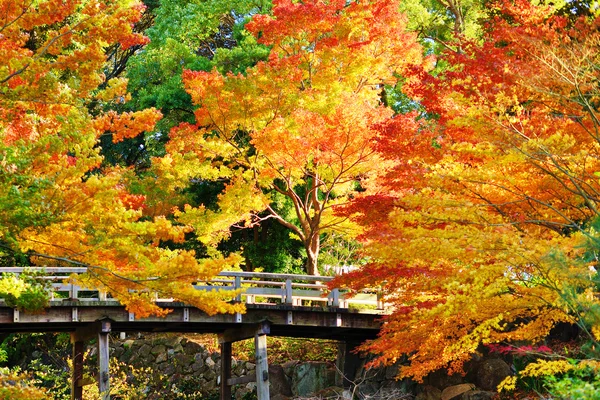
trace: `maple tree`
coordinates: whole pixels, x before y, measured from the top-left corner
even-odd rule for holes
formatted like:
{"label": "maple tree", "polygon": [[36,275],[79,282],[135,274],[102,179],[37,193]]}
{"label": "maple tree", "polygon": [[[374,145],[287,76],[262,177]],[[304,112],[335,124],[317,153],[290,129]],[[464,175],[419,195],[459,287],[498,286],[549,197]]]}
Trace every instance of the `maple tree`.
{"label": "maple tree", "polygon": [[191,228],[173,223],[162,209],[146,203],[146,196],[137,189],[152,184],[150,177],[140,180],[131,170],[121,167],[100,167],[102,159],[96,144],[99,137],[111,131],[114,142],[151,130],[161,114],[153,109],[119,113],[96,108],[90,113],[89,104],[118,104],[128,99],[126,79],[114,78],[105,83],[104,70],[108,46],[118,43],[123,49],[147,43],[147,39],[131,29],[141,16],[143,6],[136,1],[118,0],[99,2],[91,0],[47,1],[0,0],[0,10],[0,121],[0,242],[4,255],[22,254],[28,261],[43,265],[87,265],[90,271],[79,280],[84,286],[105,289],[139,316],[166,313],[153,303],[154,293],[188,302],[210,313],[239,311],[241,306],[230,304],[231,294],[199,292],[193,289],[192,282],[210,279],[226,265],[236,265],[236,256],[197,259],[193,251],[168,249],[164,242],[181,242]]}
{"label": "maple tree", "polygon": [[[151,131],[116,144],[112,143],[110,135],[102,136],[101,143],[105,162],[134,166],[141,175],[151,166],[151,157],[163,155],[169,129],[181,123],[194,121],[194,106],[183,85],[182,76],[183,69],[211,71],[214,67],[223,73],[244,71],[269,55],[269,48],[261,44],[244,27],[253,13],[268,13],[271,1],[243,1],[204,0],[200,1],[162,1],[159,8],[152,9],[153,25],[144,31],[152,41],[128,61],[126,72],[131,101],[119,106],[124,111],[139,110],[155,106],[164,116]],[[301,242],[288,236],[287,228],[271,221],[263,221],[250,227],[233,230],[230,238],[220,244],[219,248],[225,253],[240,252],[244,258],[243,264],[245,269],[250,270],[259,267],[267,271],[302,271]],[[218,194],[223,188],[222,182],[195,181],[185,189],[180,202],[194,205],[203,204],[210,209],[216,204]],[[190,234],[184,246],[203,254],[205,246]],[[168,202],[172,194],[167,192],[154,195],[160,197],[160,202]]]}
{"label": "maple tree", "polygon": [[224,70],[243,70],[268,54],[268,50],[263,46],[257,46],[254,37],[243,33],[243,18],[238,17],[253,11],[268,12],[267,1],[224,1],[220,0],[200,1],[165,1],[151,11],[152,23],[144,32],[151,41],[128,60],[125,75],[128,79],[128,89],[132,97],[130,101],[122,105],[123,110],[132,111],[154,107],[160,110],[163,117],[152,130],[115,146],[107,135],[103,140],[104,153],[110,162],[128,165],[136,165],[139,169],[148,168],[150,157],[163,154],[168,131],[182,122],[193,122],[193,107],[190,97],[185,91],[181,77],[183,69],[210,70],[214,67]]}
{"label": "maple tree", "polygon": [[374,261],[359,272],[349,274],[333,284],[344,283],[353,288],[372,287],[383,290],[395,311],[386,321],[380,337],[363,347],[379,355],[379,362],[389,364],[408,354],[411,365],[402,366],[400,374],[419,380],[433,370],[445,367],[451,372],[458,372],[484,344],[521,341],[538,342],[559,322],[579,323],[592,341],[597,342],[599,330],[596,263],[597,259],[598,147],[598,20],[593,14],[574,19],[556,12],[551,6],[536,6],[526,1],[493,3],[483,43],[463,40],[460,52],[447,51],[440,58],[451,66],[437,76],[428,76],[424,71],[412,70],[417,78],[402,87],[432,117],[426,118],[414,111],[393,118],[379,144],[380,152],[397,166],[380,181],[382,190],[379,195],[365,196],[347,209],[348,213],[359,213],[358,220],[366,229],[367,251]]}
{"label": "maple tree", "polygon": [[[183,182],[193,179],[222,180],[228,183],[219,198],[217,210],[188,206],[178,216],[179,220],[200,230],[210,226],[209,232],[222,231],[227,238],[229,227],[235,224],[248,226],[262,219],[274,219],[289,229],[302,241],[307,253],[306,271],[311,274],[319,274],[317,265],[321,236],[325,231],[350,229],[346,218],[335,216],[331,208],[348,200],[369,178],[386,166],[374,150],[374,144],[379,134],[378,125],[391,117],[391,111],[381,104],[380,92],[384,84],[393,84],[409,65],[421,63],[421,50],[412,34],[405,31],[405,19],[398,13],[398,3],[386,1],[348,2],[340,1],[274,1],[272,16],[257,14],[245,27],[263,44],[271,47],[269,58],[241,74],[185,70],[183,76],[186,89],[197,106],[194,124],[182,124],[172,130],[163,162],[177,166]],[[295,209],[291,219],[282,213],[281,203],[289,200]]]}

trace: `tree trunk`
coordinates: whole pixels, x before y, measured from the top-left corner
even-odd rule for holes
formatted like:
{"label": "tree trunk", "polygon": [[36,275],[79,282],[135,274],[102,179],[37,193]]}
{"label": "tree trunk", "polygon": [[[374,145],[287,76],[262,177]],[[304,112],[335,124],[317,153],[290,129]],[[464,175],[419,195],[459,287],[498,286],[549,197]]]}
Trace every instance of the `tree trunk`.
{"label": "tree trunk", "polygon": [[320,249],[320,234],[312,234],[305,243],[305,247],[307,251],[307,255],[306,270],[309,275],[319,276],[318,263],[318,257]]}

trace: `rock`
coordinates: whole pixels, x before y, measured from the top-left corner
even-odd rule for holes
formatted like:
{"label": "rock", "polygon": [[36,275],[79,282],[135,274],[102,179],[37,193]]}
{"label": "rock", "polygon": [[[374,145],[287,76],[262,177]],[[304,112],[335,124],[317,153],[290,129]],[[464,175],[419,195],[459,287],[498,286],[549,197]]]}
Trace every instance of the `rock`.
{"label": "rock", "polygon": [[193,362],[195,363],[191,364],[191,370],[195,373],[199,371],[204,367],[204,363],[202,362]]}
{"label": "rock", "polygon": [[192,358],[182,353],[177,353],[174,357],[174,362],[179,365],[186,368],[193,362]]}
{"label": "rock", "polygon": [[211,369],[209,369],[204,372],[204,378],[208,381],[215,381],[216,383],[216,377],[217,375],[215,371]]}
{"label": "rock", "polygon": [[375,396],[379,399],[411,399],[413,398],[411,393],[408,393],[400,389],[389,388],[387,387],[381,387],[378,391]]}
{"label": "rock", "polygon": [[180,336],[170,336],[164,343],[165,345],[170,348],[173,348],[177,346],[181,343],[182,339],[182,337]]}
{"label": "rock", "polygon": [[256,398],[256,394],[254,394],[254,396],[249,395],[255,390],[255,383],[248,383],[250,384],[243,385],[239,385],[235,391],[234,395],[236,400],[241,400],[251,398]]}
{"label": "rock", "polygon": [[330,364],[319,362],[306,362],[297,365],[292,376],[292,392],[294,396],[308,396],[322,389],[335,385],[335,370]]}
{"label": "rock", "polygon": [[174,353],[175,352],[176,353],[182,353],[183,351],[184,350],[182,345],[178,344],[173,348]]}
{"label": "rock", "polygon": [[314,397],[321,399],[338,399],[342,397],[343,395],[344,389],[340,387],[334,386],[332,386],[319,391],[314,394]]}
{"label": "rock", "polygon": [[499,383],[503,381],[507,377],[511,375],[511,371],[509,365],[501,359],[494,358],[484,360],[479,363],[476,372],[476,385],[480,388],[487,391],[495,391]]}
{"label": "rock", "polygon": [[438,389],[443,390],[448,387],[464,383],[463,378],[460,374],[449,375],[445,369],[441,369],[431,373],[424,379],[424,383],[438,388]]}
{"label": "rock", "polygon": [[235,363],[232,362],[232,375],[235,376],[242,376],[246,374],[245,362],[239,362]]}
{"label": "rock", "polygon": [[125,349],[123,347],[119,346],[114,349],[112,356],[118,359],[119,358],[125,353]]}
{"label": "rock", "polygon": [[164,353],[160,353],[156,356],[155,363],[158,364],[162,363],[167,361],[167,354],[163,352]]}
{"label": "rock", "polygon": [[433,386],[429,385],[420,386],[419,393],[416,395],[415,400],[440,400],[441,398],[442,391],[439,389]]}
{"label": "rock", "polygon": [[385,379],[388,380],[392,380],[396,378],[397,375],[398,377],[400,365],[396,364],[386,367],[385,370]]}
{"label": "rock", "polygon": [[185,353],[192,354],[198,353],[202,351],[203,350],[198,344],[191,341],[187,341],[183,346],[184,350]]}
{"label": "rock", "polygon": [[299,362],[297,361],[289,361],[282,364],[282,365],[285,374],[291,379],[294,370],[296,366]]}
{"label": "rock", "polygon": [[461,384],[450,386],[443,390],[441,394],[441,400],[446,400],[457,399],[461,395],[466,392],[472,391],[476,387],[472,384],[466,383],[465,384]]}
{"label": "rock", "polygon": [[212,368],[216,365],[216,364],[212,358],[208,356],[204,362],[207,367]]}
{"label": "rock", "polygon": [[169,363],[163,363],[158,365],[159,370],[165,375],[169,376],[175,373],[176,371],[176,367]]}
{"label": "rock", "polygon": [[207,380],[206,385],[205,383],[202,387],[202,390],[210,393],[211,392],[217,389],[216,379],[209,379],[211,380]]}
{"label": "rock", "polygon": [[268,369],[269,373],[270,393],[271,396],[276,396],[280,395],[285,396],[292,396],[291,381],[286,375],[282,366],[274,364],[275,365],[269,365]]}
{"label": "rock", "polygon": [[163,344],[159,344],[152,347],[152,348],[150,352],[152,355],[157,356],[158,354],[165,353],[167,349]]}
{"label": "rock", "polygon": [[364,381],[364,382],[360,384],[358,391],[359,398],[372,398],[376,397],[376,394],[379,393],[380,389],[380,383],[376,381]]}
{"label": "rock", "polygon": [[146,343],[142,343],[139,348],[137,348],[138,346],[136,345],[132,346],[131,351],[135,354],[140,358],[146,357],[146,356],[150,354],[151,346],[150,346]]}
{"label": "rock", "polygon": [[142,362],[137,353],[135,353],[128,359],[130,360],[121,360],[127,363],[132,365],[137,366]]}
{"label": "rock", "polygon": [[381,388],[389,391],[393,391],[397,393],[411,394],[415,393],[417,383],[409,379],[404,379],[402,380],[388,380],[382,383]]}
{"label": "rock", "polygon": [[472,390],[474,391],[467,392],[463,394],[460,398],[462,400],[492,400],[497,394],[496,392],[477,390]]}

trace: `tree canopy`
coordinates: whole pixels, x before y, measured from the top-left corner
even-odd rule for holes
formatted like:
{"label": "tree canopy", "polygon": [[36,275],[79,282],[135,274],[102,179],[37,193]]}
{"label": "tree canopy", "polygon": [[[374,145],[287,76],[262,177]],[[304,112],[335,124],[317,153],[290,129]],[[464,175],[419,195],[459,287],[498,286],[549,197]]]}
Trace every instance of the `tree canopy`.
{"label": "tree canopy", "polygon": [[360,222],[368,229],[364,235],[373,263],[361,271],[342,279],[351,287],[382,287],[396,310],[384,327],[380,338],[364,347],[380,355],[380,361],[388,364],[409,353],[411,364],[402,367],[401,374],[421,379],[431,371],[444,367],[455,373],[486,343],[540,342],[558,322],[579,323],[597,342],[598,322],[597,277],[596,273],[598,181],[597,56],[597,17],[586,15],[571,20],[554,8],[519,1],[494,4],[483,41],[462,40],[459,52],[449,50],[439,57],[452,67],[434,76],[415,71],[422,78],[404,86],[406,93],[424,108],[427,118],[411,112],[397,117],[379,144],[379,150],[397,167],[379,180],[385,189],[377,196],[367,196],[355,202],[348,212],[360,212]]}
{"label": "tree canopy", "polygon": [[[228,183],[220,199],[220,212],[213,216],[226,228],[238,221],[245,213],[246,225],[265,218],[272,218],[290,229],[303,243],[307,252],[307,273],[318,274],[317,263],[321,235],[328,229],[347,229],[345,219],[331,213],[333,206],[346,202],[359,187],[386,164],[375,154],[373,145],[379,133],[378,126],[391,116],[391,110],[381,104],[380,92],[383,85],[393,83],[408,65],[421,63],[422,55],[414,34],[406,32],[404,18],[399,14],[396,2],[345,3],[345,1],[292,3],[285,1],[275,1],[272,16],[256,14],[246,28],[258,38],[258,42],[271,48],[269,58],[242,73],[184,71],[183,77],[186,88],[197,108],[195,125],[183,124],[173,130],[167,148],[169,162],[186,172],[184,177],[210,180],[225,179]],[[197,227],[209,220],[203,209],[187,208],[179,218]],[[292,202],[295,212],[291,219],[278,210],[274,196],[283,196]]]}
{"label": "tree canopy", "polygon": [[145,194],[136,192],[139,179],[125,167],[102,167],[97,140],[109,132],[116,142],[152,129],[161,114],[152,108],[124,113],[100,107],[110,103],[118,104],[128,99],[125,80],[116,77],[105,83],[103,71],[107,58],[105,50],[113,43],[125,48],[146,43],[146,37],[132,31],[132,27],[140,19],[143,6],[135,1],[109,1],[100,3],[86,0],[65,2],[45,1],[36,2],[4,0],[0,4],[0,52],[3,62],[0,68],[0,171],[0,237],[3,253],[8,259],[22,253],[38,265],[51,265],[65,262],[89,266],[89,272],[83,283],[107,290],[139,316],[165,313],[152,302],[154,292],[187,301],[208,312],[240,310],[239,306],[228,304],[231,295],[198,293],[191,286],[192,282],[212,277],[226,265],[235,264],[235,260],[197,259],[192,251],[170,249],[163,243],[183,241],[190,228],[173,222],[167,215],[145,206]]}
{"label": "tree canopy", "polygon": [[[367,288],[382,291],[391,311],[378,338],[362,347],[380,356],[375,363],[390,364],[408,354],[410,362],[399,373],[419,380],[440,367],[455,372],[487,345],[540,341],[559,323],[578,323],[591,344],[586,361],[595,361],[600,329],[597,273],[600,133],[598,77],[600,30],[597,6],[583,2],[478,1],[290,0],[262,1],[146,1],[146,6],[132,0],[0,0],[0,256],[3,264],[86,265],[90,271],[80,283],[104,288],[140,316],[166,313],[152,302],[154,292],[183,301],[210,313],[242,311],[231,294],[195,291],[191,283],[210,279],[224,268],[259,267],[258,241],[279,240],[265,251],[285,255],[272,260],[298,266],[302,244],[306,271],[316,275],[323,238],[345,245],[358,237],[365,248],[359,253],[367,265],[334,281],[356,291]],[[26,285],[7,290],[15,297]],[[272,222],[289,231],[273,230]]]}

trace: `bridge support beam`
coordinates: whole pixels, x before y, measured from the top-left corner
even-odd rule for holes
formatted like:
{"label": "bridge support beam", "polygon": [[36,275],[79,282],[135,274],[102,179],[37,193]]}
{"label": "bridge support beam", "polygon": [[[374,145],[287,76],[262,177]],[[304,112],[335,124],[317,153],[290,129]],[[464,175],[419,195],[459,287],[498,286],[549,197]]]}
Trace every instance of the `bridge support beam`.
{"label": "bridge support beam", "polygon": [[[221,352],[221,387],[220,400],[231,400],[231,385],[256,382],[257,386],[257,400],[269,400],[270,396],[269,389],[269,381],[267,351],[267,336],[270,332],[270,324],[265,321],[258,324],[246,326],[236,329],[229,329],[219,335],[219,341]],[[238,341],[248,339],[254,337],[255,347],[255,375],[250,375],[238,378],[231,378],[232,343]]]}
{"label": "bridge support beam", "polygon": [[111,323],[107,320],[100,321],[101,328],[98,334],[98,364],[99,368],[98,385],[101,400],[110,400],[109,362],[109,335],[111,331]]}
{"label": "bridge support beam", "polygon": [[358,342],[340,342],[338,345],[338,354],[336,364],[339,376],[336,377],[336,384],[341,384],[344,389],[352,389],[352,386],[356,378],[356,374],[361,362],[361,356],[355,352],[356,348],[361,344]]}
{"label": "bridge support beam", "polygon": [[269,387],[268,358],[267,360],[267,336],[264,332],[257,332],[254,339],[255,343],[256,372],[257,388],[257,396],[258,400],[266,400],[270,398]]}
{"label": "bridge support beam", "polygon": [[232,386],[230,381],[231,377],[232,355],[232,342],[226,342],[220,343],[221,359],[221,372],[220,395],[220,399],[223,400],[224,399],[231,400],[231,386]]}
{"label": "bridge support beam", "polygon": [[101,400],[110,400],[109,369],[109,335],[111,331],[111,322],[108,320],[103,320],[82,327],[71,333],[72,353],[73,361],[72,372],[71,395],[71,400],[82,400],[83,396],[83,386],[93,382],[84,382],[83,375],[83,367],[85,348],[85,343],[97,335],[98,363],[99,370],[98,383],[99,391]]}
{"label": "bridge support beam", "polygon": [[71,394],[71,400],[83,400],[83,367],[84,345],[84,341],[79,339],[75,334],[71,334],[72,350],[72,371]]}

